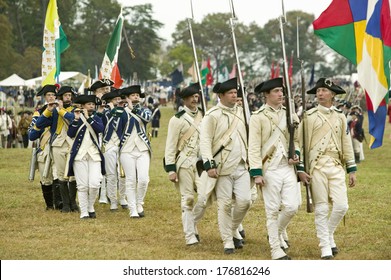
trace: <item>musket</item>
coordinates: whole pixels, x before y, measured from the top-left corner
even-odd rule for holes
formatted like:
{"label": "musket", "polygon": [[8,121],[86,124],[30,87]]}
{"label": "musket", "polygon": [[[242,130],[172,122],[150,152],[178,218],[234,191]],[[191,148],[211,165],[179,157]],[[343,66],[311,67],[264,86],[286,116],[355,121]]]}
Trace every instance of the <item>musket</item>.
{"label": "musket", "polygon": [[235,32],[235,24],[234,20],[237,20],[234,8],[233,0],[229,0],[231,13],[230,23],[232,38],[233,45],[236,62],[237,72],[237,78],[238,76],[240,90],[242,91],[243,97],[242,104],[243,102],[243,111],[245,123],[247,133],[247,137],[248,135],[250,116],[250,112],[248,102],[247,95],[245,91],[243,79],[240,64],[237,47]]}
{"label": "musket", "polygon": [[294,107],[292,104],[293,100],[291,92],[288,70],[285,46],[284,34],[283,25],[286,21],[286,19],[283,0],[282,1],[282,14],[279,18],[280,31],[282,48],[283,60],[284,79],[286,90],[286,95],[285,102],[286,100],[287,120],[287,124],[289,135],[289,147],[288,154],[290,159],[293,159],[295,154],[294,135],[297,124],[294,122],[293,117]]}
{"label": "musket", "polygon": [[201,100],[202,114],[204,115],[207,109],[206,101],[203,89],[203,87],[200,73],[198,61],[196,50],[193,33],[192,29],[192,25],[191,23],[194,18],[192,0],[190,0],[191,11],[192,17],[187,19],[188,26],[192,45],[194,59],[194,63],[197,77],[200,87],[200,89],[201,95],[200,93]]}
{"label": "musket", "polygon": [[[302,119],[302,141],[303,147],[302,152],[303,160],[305,171],[308,175],[308,156],[307,145],[306,116],[305,118],[306,110],[306,94],[305,85],[304,70],[303,66],[304,62],[300,57],[299,34],[299,23],[297,17],[297,58],[301,66],[300,70],[301,80],[301,94],[303,110],[302,115],[304,116]],[[312,198],[311,187],[310,183],[303,182],[306,192],[306,209],[307,213],[311,213],[314,211],[314,207]]]}
{"label": "musket", "polygon": [[31,156],[30,165],[29,174],[29,178],[28,176],[29,181],[34,181],[35,175],[35,171],[37,167],[37,153],[39,145],[39,140],[37,140],[33,142],[33,146]]}
{"label": "musket", "polygon": [[[42,175],[43,178],[48,178],[51,165],[52,165],[52,161],[50,147],[49,148],[49,150],[47,155],[45,161],[44,169]],[[47,144],[49,145],[49,143]]]}

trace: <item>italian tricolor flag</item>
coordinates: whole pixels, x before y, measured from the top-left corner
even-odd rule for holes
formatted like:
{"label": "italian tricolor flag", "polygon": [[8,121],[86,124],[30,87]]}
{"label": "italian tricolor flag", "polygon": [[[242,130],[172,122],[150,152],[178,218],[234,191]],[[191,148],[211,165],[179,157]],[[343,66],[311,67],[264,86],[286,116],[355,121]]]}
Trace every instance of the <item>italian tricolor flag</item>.
{"label": "italian tricolor flag", "polygon": [[118,55],[121,42],[121,37],[123,24],[123,20],[122,9],[118,17],[115,28],[107,46],[100,71],[99,76],[100,79],[104,79],[106,78],[111,79],[114,83],[113,87],[118,88],[122,85],[123,81],[120,75],[120,72],[117,63],[118,59]]}

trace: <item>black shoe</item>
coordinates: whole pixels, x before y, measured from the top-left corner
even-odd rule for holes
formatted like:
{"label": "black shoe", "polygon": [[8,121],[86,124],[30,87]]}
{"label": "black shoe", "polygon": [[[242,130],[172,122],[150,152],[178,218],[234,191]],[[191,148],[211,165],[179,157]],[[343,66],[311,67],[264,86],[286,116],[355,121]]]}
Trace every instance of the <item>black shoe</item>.
{"label": "black shoe", "polygon": [[70,213],[71,211],[72,210],[68,207],[63,207],[61,210],[62,213]]}
{"label": "black shoe", "polygon": [[287,255],[286,255],[282,257],[277,259],[278,260],[292,260],[290,259],[292,258]]}
{"label": "black shoe", "polygon": [[96,217],[96,213],[94,212],[89,212],[89,217],[95,219]]}
{"label": "black shoe", "polygon": [[234,237],[233,236],[233,240],[235,248],[236,249],[241,249],[243,248],[243,244],[242,239],[238,239]]}
{"label": "black shoe", "polygon": [[339,251],[337,247],[333,247],[331,248],[332,252],[332,255],[335,256],[339,253]]}
{"label": "black shoe", "polygon": [[233,254],[235,251],[233,248],[224,248],[224,254]]}
{"label": "black shoe", "polygon": [[145,214],[143,210],[142,212],[138,213],[139,217],[141,218],[145,217]]}
{"label": "black shoe", "polygon": [[199,234],[195,234],[196,239],[197,237],[198,242],[200,242],[200,238]]}
{"label": "black shoe", "polygon": [[241,232],[240,230],[239,233],[244,240],[246,235],[245,232],[245,231],[244,228]]}
{"label": "black shoe", "polygon": [[333,259],[333,256],[332,255],[329,255],[321,257],[322,260],[329,260]]}
{"label": "black shoe", "polygon": [[129,208],[128,205],[121,205],[122,209],[128,209]]}

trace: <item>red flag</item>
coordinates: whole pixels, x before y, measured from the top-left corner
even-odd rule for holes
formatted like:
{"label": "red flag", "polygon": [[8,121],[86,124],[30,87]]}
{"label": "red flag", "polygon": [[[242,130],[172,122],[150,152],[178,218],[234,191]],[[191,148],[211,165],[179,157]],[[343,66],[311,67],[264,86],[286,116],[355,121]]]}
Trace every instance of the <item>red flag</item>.
{"label": "red flag", "polygon": [[274,77],[275,78],[279,77],[280,75],[280,66],[278,62],[277,65],[277,66],[275,70]]}
{"label": "red flag", "polygon": [[209,71],[208,72],[206,76],[206,85],[208,86],[213,84],[213,78],[212,71],[210,63],[210,58],[208,58],[207,63],[207,67]]}
{"label": "red flag", "polygon": [[270,78],[272,79],[276,76],[273,75],[275,75],[274,60],[272,60],[271,70],[271,74]]}
{"label": "red flag", "polygon": [[293,52],[292,52],[290,60],[289,69],[288,67],[288,72],[289,82],[290,86],[292,86],[292,82],[293,66]]}

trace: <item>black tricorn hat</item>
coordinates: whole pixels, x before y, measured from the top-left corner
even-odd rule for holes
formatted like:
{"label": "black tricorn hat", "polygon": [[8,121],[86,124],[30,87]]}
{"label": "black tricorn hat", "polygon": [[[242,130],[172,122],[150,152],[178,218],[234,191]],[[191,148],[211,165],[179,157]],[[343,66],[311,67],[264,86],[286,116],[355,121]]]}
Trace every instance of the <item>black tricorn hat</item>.
{"label": "black tricorn hat", "polygon": [[329,79],[324,78],[320,78],[316,83],[315,87],[307,91],[307,94],[316,94],[318,88],[326,88],[332,91],[336,94],[343,94],[347,92],[339,86],[335,84]]}
{"label": "black tricorn hat", "polygon": [[69,86],[61,86],[56,95],[57,96],[61,96],[66,93],[69,92],[74,96],[78,95],[77,94],[76,90],[73,87]]}
{"label": "black tricorn hat", "polygon": [[[214,92],[219,93],[224,93],[232,89],[238,89],[238,84],[237,77],[230,79],[222,83],[218,86],[217,87],[217,83],[213,89]],[[216,92],[215,90],[216,87]]]}
{"label": "black tricorn hat", "polygon": [[220,87],[221,83],[219,82],[217,82],[214,86],[212,90],[214,93],[218,93],[218,91]]}
{"label": "black tricorn hat", "polygon": [[94,95],[87,95],[83,94],[85,95],[79,95],[75,98],[74,103],[81,104],[85,104],[91,102],[96,104],[99,103],[100,100]]}
{"label": "black tricorn hat", "polygon": [[197,81],[197,83],[194,83],[183,89],[179,94],[179,95],[181,98],[185,98],[193,95],[199,93],[200,95],[200,85]]}
{"label": "black tricorn hat", "polygon": [[255,93],[267,92],[274,88],[279,87],[284,87],[283,83],[283,79],[280,77],[272,79],[263,82],[256,86],[254,90]]}
{"label": "black tricorn hat", "polygon": [[112,80],[108,79],[102,79],[98,80],[92,84],[89,88],[90,91],[95,91],[96,89],[108,86],[111,86],[115,83]]}
{"label": "black tricorn hat", "polygon": [[58,88],[57,85],[54,85],[48,84],[44,86],[38,91],[39,92],[35,95],[39,96],[43,95],[43,97],[46,93],[51,92],[55,93],[57,96],[57,92]]}
{"label": "black tricorn hat", "polygon": [[106,101],[109,100],[110,100],[117,97],[121,97],[120,93],[120,89],[117,89],[113,88],[111,92],[104,94],[101,99]]}
{"label": "black tricorn hat", "polygon": [[138,93],[142,99],[143,98],[145,97],[145,94],[141,92],[141,86],[139,85],[134,85],[121,89],[120,94],[123,95],[127,96],[134,93]]}

